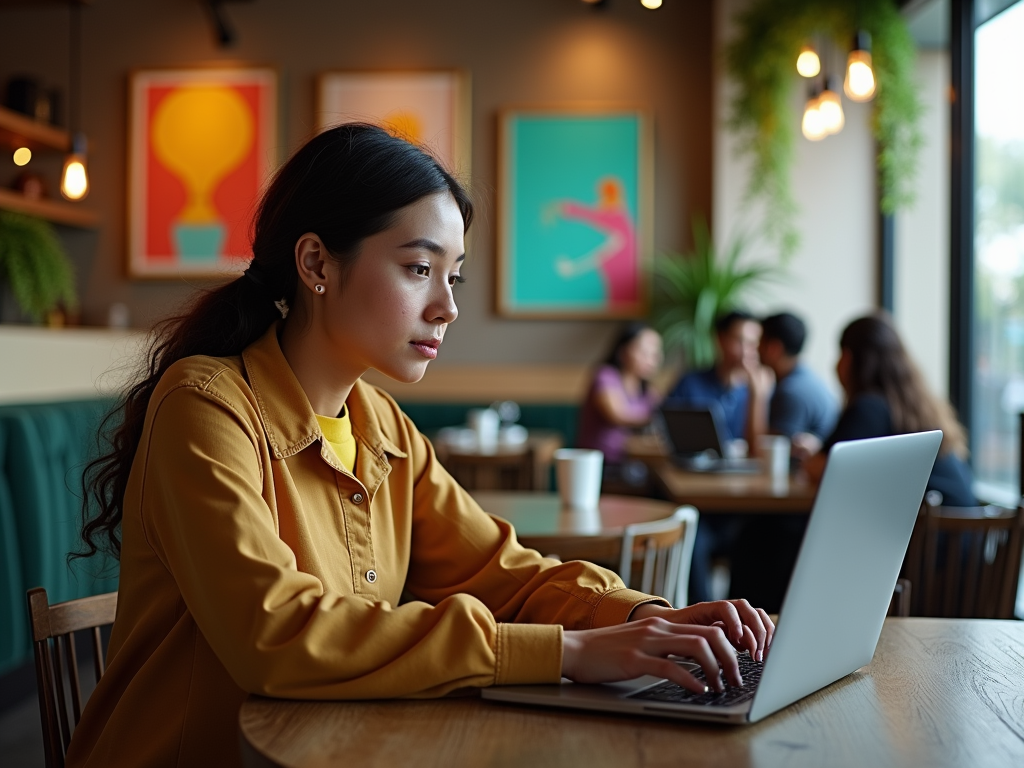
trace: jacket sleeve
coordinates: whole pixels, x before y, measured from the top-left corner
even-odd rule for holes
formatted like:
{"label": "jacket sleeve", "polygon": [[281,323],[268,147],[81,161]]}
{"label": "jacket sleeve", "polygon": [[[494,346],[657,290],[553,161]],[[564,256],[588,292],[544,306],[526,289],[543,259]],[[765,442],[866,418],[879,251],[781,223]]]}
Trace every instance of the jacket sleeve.
{"label": "jacket sleeve", "polygon": [[[195,386],[180,386],[152,405],[148,442],[140,448],[135,461],[143,463],[142,520],[147,542],[180,589],[183,606],[232,678],[245,691],[287,698],[344,699],[441,695],[458,687],[559,681],[561,664],[561,626],[497,625],[488,605],[478,596],[458,588],[459,577],[437,562],[445,577],[430,577],[423,572],[432,559],[426,555],[417,560],[417,573],[437,600],[399,606],[329,590],[315,576],[297,570],[295,554],[279,537],[271,480],[262,476],[264,460],[255,413],[242,413],[217,393]],[[421,525],[430,540],[425,551],[436,550],[438,534],[460,535],[447,551],[479,549],[472,562],[489,549],[487,573],[507,563],[510,576],[488,577],[501,593],[490,597],[506,616],[559,616],[551,600],[536,608],[526,605],[527,585],[511,589],[521,579],[538,586],[546,579],[527,575],[544,567],[537,555],[518,549],[510,531],[482,515],[452,488],[464,509],[443,525]],[[488,586],[463,568],[467,588]],[[474,529],[461,535],[450,526],[464,518]],[[428,585],[449,580],[444,596]],[[600,614],[621,616],[624,609]]]}
{"label": "jacket sleeve", "polygon": [[[412,457],[419,476],[415,484],[411,561],[405,589],[420,599],[435,605],[458,594],[471,595],[485,605],[498,622],[521,624],[560,625],[569,631],[622,624],[637,605],[648,602],[667,602],[626,588],[616,573],[581,561],[558,563],[520,545],[510,523],[485,513],[439,463],[428,440],[417,432],[413,441]],[[516,642],[516,632],[510,633],[510,642]]]}

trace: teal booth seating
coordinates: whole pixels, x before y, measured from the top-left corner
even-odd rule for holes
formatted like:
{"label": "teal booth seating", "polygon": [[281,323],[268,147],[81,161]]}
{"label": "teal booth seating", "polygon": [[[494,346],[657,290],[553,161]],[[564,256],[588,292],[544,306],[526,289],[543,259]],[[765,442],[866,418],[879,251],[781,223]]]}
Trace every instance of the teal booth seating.
{"label": "teal booth seating", "polygon": [[67,554],[78,549],[81,518],[81,476],[87,462],[97,454],[97,427],[113,403],[103,398],[84,401],[0,406],[0,590],[0,675],[32,659],[27,618],[25,590],[39,585],[46,588],[51,603],[117,590],[117,563],[99,556],[67,564]]}
{"label": "teal booth seating", "polygon": [[[81,504],[81,476],[87,462],[97,455],[97,430],[104,416],[114,403],[109,398],[83,401],[0,406],[0,614],[0,675],[32,659],[25,598],[27,588],[45,586],[51,603],[117,590],[117,562],[99,556],[74,562],[69,569],[66,555],[80,546]],[[560,431],[567,446],[575,439],[578,406],[558,404],[522,404],[520,423],[528,428]],[[486,404],[405,403],[402,407],[422,432],[430,434],[443,427],[465,424],[468,409]]]}

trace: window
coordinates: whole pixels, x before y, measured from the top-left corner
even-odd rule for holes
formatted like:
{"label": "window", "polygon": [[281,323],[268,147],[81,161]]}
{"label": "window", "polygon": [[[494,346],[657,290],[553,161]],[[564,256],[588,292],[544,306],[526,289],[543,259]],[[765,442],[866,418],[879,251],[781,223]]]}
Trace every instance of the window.
{"label": "window", "polygon": [[972,426],[973,468],[981,489],[991,488],[990,498],[1015,497],[1018,487],[1019,413],[1024,412],[1024,101],[1019,93],[1024,77],[1024,0],[1020,0],[978,26],[974,33],[974,279]]}

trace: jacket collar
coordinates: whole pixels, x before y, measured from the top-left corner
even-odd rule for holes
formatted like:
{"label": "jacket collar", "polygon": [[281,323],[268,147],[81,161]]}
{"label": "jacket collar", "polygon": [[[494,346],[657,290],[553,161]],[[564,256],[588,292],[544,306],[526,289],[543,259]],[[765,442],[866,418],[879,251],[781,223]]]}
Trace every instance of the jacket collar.
{"label": "jacket collar", "polygon": [[[273,324],[264,335],[244,350],[242,356],[249,383],[257,402],[262,422],[275,458],[283,459],[294,455],[323,436],[310,403],[283,354],[278,339],[279,321]],[[407,456],[383,430],[369,397],[372,388],[361,381],[356,382],[348,399],[354,434],[361,449],[371,451],[382,464],[387,465],[385,454],[403,458]]]}

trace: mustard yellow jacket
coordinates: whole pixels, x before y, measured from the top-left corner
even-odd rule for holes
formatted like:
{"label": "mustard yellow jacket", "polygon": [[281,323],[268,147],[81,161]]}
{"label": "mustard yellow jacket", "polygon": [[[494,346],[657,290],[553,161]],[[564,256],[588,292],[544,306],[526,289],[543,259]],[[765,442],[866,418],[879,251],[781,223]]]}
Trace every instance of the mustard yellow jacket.
{"label": "mustard yellow jacket", "polygon": [[310,405],[281,352],[275,326],[237,358],[186,358],[170,367],[153,394],[125,496],[118,611],[108,651],[108,668],[87,706],[67,754],[69,766],[183,766],[239,764],[236,716],[247,693],[306,699],[359,699],[442,695],[458,687],[559,681],[563,631],[623,623],[635,606],[653,598],[626,589],[614,573],[580,562],[559,564],[519,545],[510,524],[486,515],[436,460],[432,447],[388,395],[359,381],[347,401],[359,450],[354,474],[345,471],[325,443]]}

